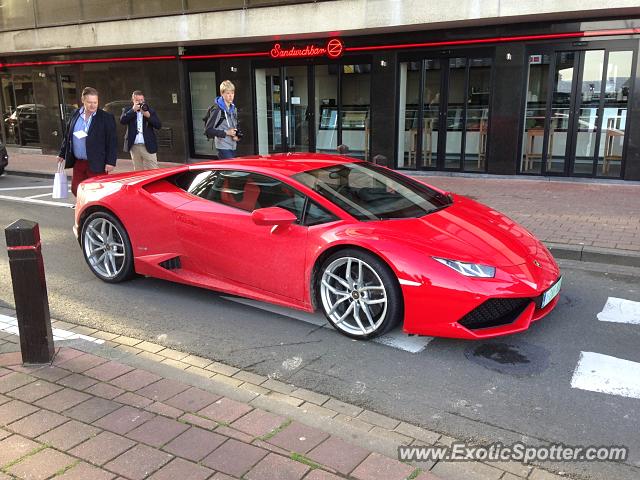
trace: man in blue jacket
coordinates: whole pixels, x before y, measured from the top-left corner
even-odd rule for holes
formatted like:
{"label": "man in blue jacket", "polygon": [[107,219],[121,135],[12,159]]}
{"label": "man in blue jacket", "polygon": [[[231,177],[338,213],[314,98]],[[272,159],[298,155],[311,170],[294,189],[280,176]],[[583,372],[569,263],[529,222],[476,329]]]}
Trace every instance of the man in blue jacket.
{"label": "man in blue jacket", "polygon": [[67,126],[67,131],[58,158],[59,163],[65,162],[65,168],[73,168],[72,187],[72,193],[76,196],[78,185],[85,179],[110,172],[115,168],[117,157],[117,143],[115,118],[110,113],[98,108],[98,91],[91,87],[85,87],[82,92],[82,107],[75,111]]}
{"label": "man in blue jacket", "polygon": [[158,168],[157,153],[158,148],[155,129],[161,129],[161,122],[155,111],[145,102],[145,98],[143,92],[139,90],[135,90],[132,94],[132,107],[121,114],[120,123],[127,126],[127,130],[125,137],[124,150],[129,152],[133,162],[134,170],[142,170]]}

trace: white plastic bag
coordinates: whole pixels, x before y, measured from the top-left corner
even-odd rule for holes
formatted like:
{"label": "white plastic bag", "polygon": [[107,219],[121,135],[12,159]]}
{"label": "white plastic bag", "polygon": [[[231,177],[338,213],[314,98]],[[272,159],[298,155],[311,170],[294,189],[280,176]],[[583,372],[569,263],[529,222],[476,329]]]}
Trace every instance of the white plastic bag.
{"label": "white plastic bag", "polygon": [[68,180],[66,175],[64,171],[64,163],[58,163],[58,167],[54,177],[53,189],[52,196],[53,199],[64,199],[68,197]]}

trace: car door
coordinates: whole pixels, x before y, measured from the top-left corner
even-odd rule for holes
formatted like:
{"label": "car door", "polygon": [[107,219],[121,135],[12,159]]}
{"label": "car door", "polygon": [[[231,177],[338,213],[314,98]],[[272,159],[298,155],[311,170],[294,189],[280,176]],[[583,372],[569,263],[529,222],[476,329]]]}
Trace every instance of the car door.
{"label": "car door", "polygon": [[197,270],[219,280],[234,282],[293,299],[302,300],[304,296],[304,277],[307,228],[297,223],[286,226],[258,226],[251,220],[251,213],[254,209],[272,206],[280,206],[294,212],[300,221],[305,198],[301,194],[277,179],[245,171],[212,170],[206,179],[190,191],[198,198],[176,209],[176,228],[183,246],[184,257],[183,266]]}

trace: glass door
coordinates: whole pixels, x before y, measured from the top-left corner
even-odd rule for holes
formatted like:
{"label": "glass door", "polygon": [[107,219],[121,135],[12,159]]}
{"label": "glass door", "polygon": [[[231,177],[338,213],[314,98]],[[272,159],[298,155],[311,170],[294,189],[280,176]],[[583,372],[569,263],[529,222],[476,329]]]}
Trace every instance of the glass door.
{"label": "glass door", "polygon": [[66,133],[66,127],[74,112],[78,108],[80,100],[80,92],[77,86],[77,75],[74,70],[61,68],[57,68],[56,73],[59,104],[60,127],[59,134],[62,138]]}
{"label": "glass door", "polygon": [[602,176],[619,178],[622,173],[622,162],[633,58],[633,50],[609,51],[603,48],[583,51],[562,51],[551,53],[540,52],[529,56],[529,74],[520,169],[521,173],[555,174],[577,176]]}

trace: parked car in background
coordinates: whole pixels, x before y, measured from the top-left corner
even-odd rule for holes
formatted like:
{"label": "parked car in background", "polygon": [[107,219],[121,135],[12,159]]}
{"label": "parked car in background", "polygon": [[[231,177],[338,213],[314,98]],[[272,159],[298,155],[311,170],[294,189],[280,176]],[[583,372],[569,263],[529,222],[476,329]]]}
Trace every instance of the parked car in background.
{"label": "parked car in background", "polygon": [[5,121],[7,124],[7,136],[13,138],[15,142],[20,145],[35,144],[40,143],[40,138],[38,122],[38,115],[44,112],[46,108],[45,105],[31,103],[27,104],[18,105],[15,110]]}
{"label": "parked car in background", "polygon": [[2,175],[3,174],[5,169],[8,164],[8,155],[6,147],[1,141],[0,144],[0,175]]}

